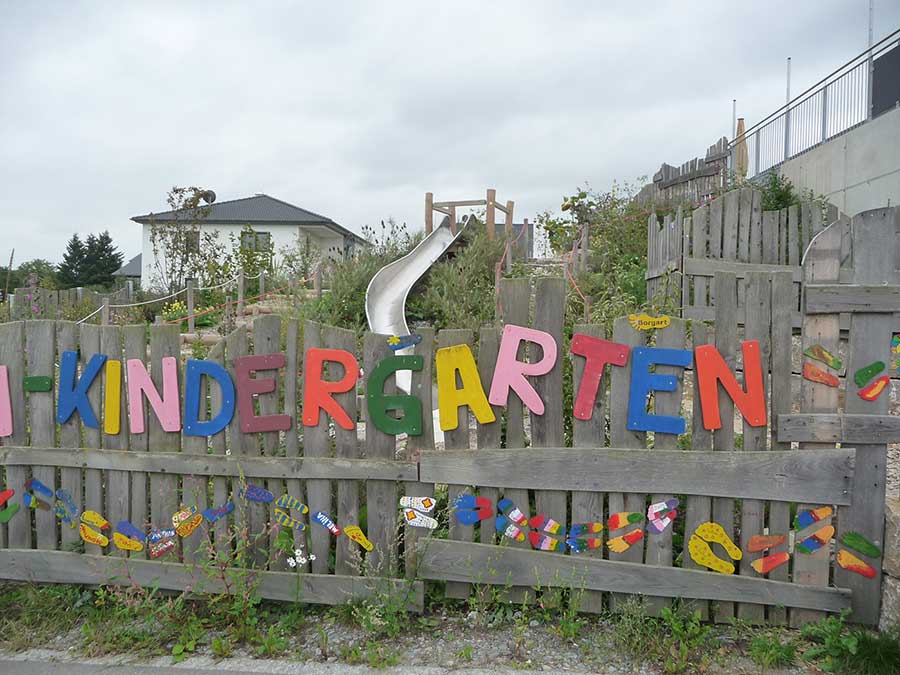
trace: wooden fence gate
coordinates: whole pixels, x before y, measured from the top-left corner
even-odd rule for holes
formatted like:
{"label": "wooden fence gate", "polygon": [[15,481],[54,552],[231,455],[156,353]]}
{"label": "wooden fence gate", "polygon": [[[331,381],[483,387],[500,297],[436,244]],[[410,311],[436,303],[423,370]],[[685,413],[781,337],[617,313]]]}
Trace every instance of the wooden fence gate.
{"label": "wooden fence gate", "polygon": [[[851,312],[848,368],[839,371],[846,403],[841,409],[839,389],[804,380],[799,407],[791,393],[791,374],[802,360],[792,343],[792,272],[747,272],[740,305],[737,273],[725,269],[713,275],[715,325],[675,318],[668,327],[650,333],[635,330],[625,317],[616,321],[610,339],[631,349],[632,359],[645,346],[676,350],[713,344],[732,371],[743,372],[741,340],[758,340],[767,408],[766,425],[754,426],[736,416],[731,397],[720,387],[717,400],[724,424],[713,432],[704,427],[694,367],[656,366],[656,375],[675,375],[674,388],[631,403],[632,360],[606,370],[589,420],[572,419],[571,396],[585,375],[585,359],[570,353],[564,327],[565,281],[554,278],[503,280],[500,291],[498,324],[477,331],[420,329],[415,354],[423,357],[423,369],[413,372],[412,394],[423,403],[422,436],[394,437],[366,423],[369,394],[359,399],[353,389],[335,397],[360,428],[344,429],[323,414],[316,426],[302,426],[304,355],[312,348],[327,347],[352,352],[368,377],[390,352],[385,336],[365,334],[360,347],[353,331],[273,316],[258,317],[249,333],[240,328],[217,345],[208,356],[235,376],[235,357],[285,353],[280,375],[260,373],[257,378],[274,377],[275,389],[255,396],[255,415],[288,414],[295,422],[289,431],[241,432],[242,414],[208,439],[165,429],[140,398],[147,431],[131,434],[120,372],[104,370],[87,392],[95,411],[112,411],[120,429],[86,427],[79,413],[57,425],[58,367],[65,351],[77,351],[82,371],[94,354],[146,363],[155,386],[162,391],[164,357],[180,357],[178,326],[99,326],[37,320],[0,324],[0,364],[6,368],[14,426],[0,449],[4,486],[22,492],[30,478],[71,493],[79,508],[97,511],[113,524],[126,519],[142,529],[165,527],[182,503],[203,509],[234,501],[235,512],[182,538],[167,562],[86,543],[50,510],[23,509],[0,529],[0,578],[45,582],[128,583],[211,592],[229,591],[228,577],[213,560],[252,565],[265,598],[337,604],[385,590],[405,594],[410,607],[422,609],[425,580],[446,580],[448,597],[468,597],[475,586],[496,585],[507,599],[520,602],[538,586],[582,589],[581,610],[595,612],[639,593],[652,613],[680,598],[695,603],[707,618],[784,624],[852,607],[855,620],[877,622],[881,584],[834,568],[835,543],[807,556],[794,550],[789,561],[766,576],[753,571],[747,541],[755,534],[789,534],[793,508],[833,505],[839,535],[851,529],[882,545],[885,443],[900,438],[899,418],[886,415],[889,391],[872,403],[859,398],[852,374],[873,360],[888,361],[891,344],[890,312],[900,311],[896,281],[881,270],[895,270],[894,249],[873,233],[894,220],[892,209],[864,213],[853,221],[854,280],[840,281],[840,228],[833,225],[814,238],[807,261],[803,344],[837,350],[837,315]],[[441,495],[445,485],[450,505],[461,492],[511,500],[528,515],[542,513],[561,523],[595,522],[621,510],[645,512],[648,504],[674,496],[680,499],[675,525],[617,554],[604,547],[575,555],[536,551],[498,536],[493,517],[465,527],[450,513],[439,514],[450,530],[431,532],[401,524],[397,508],[399,495]],[[493,406],[496,422],[476,425],[465,405],[459,408],[457,428],[444,433],[444,449],[435,449],[431,414],[435,349],[470,344],[484,388],[492,381],[502,339],[501,323],[529,326],[553,335],[560,355],[550,373],[532,379],[546,411],[532,415],[515,394],[505,407]],[[317,559],[291,570],[273,544],[277,534],[271,505],[245,501],[239,493],[246,483],[293,496],[344,525],[360,524],[375,548],[370,553],[314,524],[295,536]],[[701,523],[715,520],[745,552],[733,576],[700,569],[689,556],[685,542]],[[686,434],[645,433],[628,426],[629,404],[650,414],[687,417]],[[223,406],[221,390],[202,378],[202,411],[213,417]],[[24,391],[25,376],[51,376],[51,391]],[[604,338],[601,326],[578,325],[574,332]],[[246,533],[250,560],[242,559],[241,533]],[[344,370],[330,366],[327,380],[340,380]],[[533,345],[526,356],[537,362],[542,350]]]}

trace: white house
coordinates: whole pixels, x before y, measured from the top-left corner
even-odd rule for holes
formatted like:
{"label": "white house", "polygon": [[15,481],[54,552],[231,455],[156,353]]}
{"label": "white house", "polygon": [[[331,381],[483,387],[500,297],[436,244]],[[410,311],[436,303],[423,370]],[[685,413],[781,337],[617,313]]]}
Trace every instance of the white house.
{"label": "white house", "polygon": [[[242,231],[248,224],[256,232],[256,242],[243,241],[242,245],[250,246],[263,245],[271,241],[277,258],[283,248],[296,246],[298,235],[305,237],[324,255],[333,258],[349,257],[356,246],[366,244],[364,239],[336,223],[331,219],[264,194],[256,194],[255,196],[203,205],[205,214],[199,223],[200,232],[217,231],[219,242],[228,244],[231,234],[240,240]],[[157,222],[187,219],[185,212],[168,211],[135,216],[131,220],[142,225],[142,251],[139,257],[132,260],[117,273],[121,276],[133,276],[138,267],[143,285],[150,285],[153,281],[156,269],[153,247],[151,243],[151,224]]]}

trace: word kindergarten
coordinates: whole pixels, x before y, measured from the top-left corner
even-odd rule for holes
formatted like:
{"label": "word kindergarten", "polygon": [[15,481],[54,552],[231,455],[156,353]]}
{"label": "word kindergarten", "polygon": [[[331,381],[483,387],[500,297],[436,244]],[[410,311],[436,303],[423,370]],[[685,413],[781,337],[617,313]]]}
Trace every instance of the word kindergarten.
{"label": "word kindergarten", "polygon": [[[651,393],[676,391],[676,376],[652,372],[653,366],[687,367],[695,363],[704,428],[721,428],[717,391],[720,383],[752,427],[766,425],[766,409],[758,341],[742,342],[744,386],[739,383],[714,345],[698,346],[693,354],[690,350],[629,346],[577,333],[571,341],[571,352],[586,361],[574,402],[574,417],[587,421],[592,415],[605,366],[624,367],[631,358],[631,374],[627,424],[630,430],[675,434],[684,433],[687,423],[680,417],[651,414],[646,404]],[[235,357],[234,380],[225,368],[211,361],[188,359],[185,368],[183,402],[180,406],[178,362],[174,356],[161,359],[161,391],[154,385],[144,363],[138,359],[127,360],[124,365],[130,433],[139,434],[145,431],[143,408],[145,399],[164,430],[192,436],[210,436],[221,432],[238,412],[240,430],[245,433],[288,431],[294,422],[289,414],[257,415],[253,397],[277,391],[275,376],[260,375],[286,367],[286,356],[282,353]],[[535,416],[544,414],[545,404],[529,380],[548,374],[557,363],[558,347],[553,335],[539,330],[508,324],[504,328],[491,386],[486,392],[470,347],[464,344],[437,349],[435,360],[441,430],[456,429],[459,406],[468,406],[481,425],[496,421],[491,405],[505,406],[512,390]],[[78,355],[72,350],[62,353],[57,398],[57,423],[66,423],[77,410],[84,425],[97,428],[101,425],[87,393],[105,370],[103,429],[108,434],[120,434],[123,363],[95,353],[78,374]],[[316,427],[323,411],[344,429],[354,429],[355,423],[333,396],[355,389],[361,373],[354,354],[340,349],[310,348],[304,356],[302,424]],[[369,418],[378,430],[390,434],[422,434],[422,403],[413,396],[384,393],[387,379],[398,370],[420,371],[424,365],[422,355],[389,355],[369,373],[365,388]],[[0,364],[0,437],[11,435],[14,427],[7,367]],[[206,402],[201,385],[203,376],[221,388],[221,408],[202,421],[199,412]],[[541,346],[541,359],[530,363],[516,359],[521,345],[528,342]],[[344,372],[338,380],[323,379],[326,363],[340,364]]]}

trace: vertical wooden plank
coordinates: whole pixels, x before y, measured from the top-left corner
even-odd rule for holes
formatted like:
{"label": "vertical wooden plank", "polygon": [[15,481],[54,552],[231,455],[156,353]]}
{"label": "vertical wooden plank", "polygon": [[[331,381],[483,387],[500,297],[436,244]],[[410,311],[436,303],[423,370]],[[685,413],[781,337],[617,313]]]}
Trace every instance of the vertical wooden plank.
{"label": "vertical wooden plank", "polygon": [[[281,318],[277,315],[271,314],[257,317],[253,323],[253,349],[255,355],[281,353]],[[275,379],[276,385],[274,391],[258,395],[259,414],[263,416],[276,415],[280,412],[280,390],[285,378],[278,371],[264,371],[256,376]],[[268,504],[264,510],[266,523],[270,528],[268,542],[268,557],[270,569],[284,571],[290,570],[284,556],[277,553],[275,543],[278,528],[274,526],[274,504]],[[257,445],[266,457],[276,456],[279,446],[279,431],[256,433]],[[284,481],[279,479],[270,479],[266,481],[267,488],[274,494],[276,499],[286,491]],[[296,420],[292,420],[292,427],[286,434],[294,432]]]}
{"label": "vertical wooden plank", "polygon": [[[62,468],[60,472],[60,487],[66,490],[71,496],[79,512],[82,510],[82,474],[80,469]],[[73,322],[58,322],[57,348],[58,352],[57,359],[61,358],[63,351],[78,351],[78,325]],[[60,447],[73,449],[81,447],[81,433],[79,419],[74,415],[64,424],[60,425]],[[61,526],[61,550],[72,551],[80,549],[80,536],[76,522],[73,527]]]}
{"label": "vertical wooden plank", "polygon": [[[485,388],[489,389],[492,379],[499,349],[500,335],[500,330],[494,327],[482,327],[479,332],[478,349],[478,369],[481,380]],[[503,406],[491,406],[495,416],[495,421],[489,424],[477,424],[477,445],[478,449],[489,448],[501,448],[501,424],[503,413]],[[495,543],[495,527],[496,515],[480,522],[479,542],[484,543]],[[494,487],[480,487],[479,495],[491,500],[496,507],[499,498],[499,489]]]}
{"label": "vertical wooden plank", "polygon": [[[359,482],[354,480],[338,480],[337,485],[337,502],[336,515],[338,524],[343,528],[348,525],[359,525]],[[362,567],[362,549],[345,535],[336,538],[335,574],[359,574]],[[338,425],[334,426],[335,442],[335,456],[345,458],[359,458],[359,451],[356,424],[354,428],[348,430]],[[331,348],[341,349],[353,354],[357,354],[356,333],[352,330],[324,326],[323,331],[324,342]],[[355,387],[349,391],[335,395],[335,399],[353,421],[357,421],[357,392]],[[337,379],[336,375],[330,375],[330,379]],[[311,525],[321,530],[316,524]]]}
{"label": "vertical wooden plank", "polygon": [[[183,387],[180,362],[180,326],[176,324],[165,326],[154,326],[150,328],[150,374],[152,382],[159,392],[163,392],[162,359],[166,357],[175,357],[178,361],[177,369],[180,392]],[[179,508],[179,476],[150,474],[150,507],[152,523],[157,527],[171,527],[172,516]],[[148,410],[149,452],[180,452],[180,432],[168,432],[163,429],[156,415]]]}
{"label": "vertical wooden plank", "polygon": [[787,208],[788,216],[787,236],[788,256],[787,261],[789,265],[796,266],[800,264],[803,251],[801,248],[799,224],[799,209],[797,205],[792,205]]}
{"label": "vertical wooden plank", "polygon": [[812,238],[811,227],[811,204],[807,201],[803,201],[800,206],[800,228],[801,254],[801,260]]}
{"label": "vertical wooden plank", "polygon": [[779,213],[779,242],[778,263],[784,265],[788,265],[788,238],[789,220],[787,208],[782,208]]}
{"label": "vertical wooden plank", "polygon": [[[633,431],[627,429],[627,412],[632,366],[631,356],[624,367],[611,367],[610,390],[610,447],[626,449],[643,449],[646,443],[646,433]],[[613,331],[613,341],[631,347],[642,346],[647,342],[645,333],[634,329],[626,316],[615,319]],[[608,494],[609,512],[636,511],[646,515],[645,496],[640,494],[624,494],[620,492]],[[614,560],[639,563],[643,561],[644,541],[640,540],[621,555],[608,550],[609,559]],[[620,594],[612,594],[610,600],[613,610],[628,597]],[[633,527],[629,526],[613,532],[607,532],[607,539],[628,533]]]}
{"label": "vertical wooden plank", "polygon": [[[667,366],[656,366],[656,374],[674,375],[678,383],[674,392],[655,392],[654,397],[654,414],[681,417],[682,390],[685,372],[682,368]],[[669,526],[662,534],[652,534],[648,529],[645,562],[652,565],[671,567],[673,560],[672,535],[673,527]],[[686,323],[682,320],[673,318],[669,326],[656,333],[656,346],[660,348],[685,349]],[[663,450],[676,450],[678,446],[678,435],[657,433],[654,436],[654,449]],[[662,608],[672,606],[671,598],[649,597],[645,601],[645,607],[648,614],[657,615]],[[670,493],[656,493],[651,496],[651,504],[671,499],[674,495]],[[738,194],[736,191],[728,194]]]}
{"label": "vertical wooden plank", "polygon": [[[706,258],[708,242],[708,218],[709,208],[707,204],[694,211],[692,218],[692,247],[691,256],[695,258]],[[693,296],[690,306],[695,307],[708,307],[707,297],[709,285],[706,277],[694,276],[693,281]]]}
{"label": "vertical wooden plank", "polygon": [[[573,447],[594,448],[605,445],[606,435],[606,414],[607,410],[606,393],[608,389],[610,366],[603,375],[590,421],[573,418]],[[573,491],[572,496],[572,523],[597,522],[605,522],[604,513],[604,493],[594,492]],[[598,613],[603,610],[603,593],[596,591],[585,591],[581,601],[581,612]],[[573,374],[573,392],[577,392],[585,367],[585,358],[570,353],[568,357],[572,360]],[[603,339],[607,336],[602,326],[591,324],[575,324],[574,333]],[[603,552],[602,548],[583,552],[578,555],[601,557]],[[604,533],[602,537],[607,538],[608,533]]]}
{"label": "vertical wooden plank", "polygon": [[762,258],[762,232],[761,228],[762,214],[761,201],[762,203],[762,194],[754,189],[752,197],[750,220],[750,247],[749,258],[751,263],[760,263]]}
{"label": "vertical wooden plank", "polygon": [[[146,530],[151,526],[150,518],[148,489],[149,485],[149,474],[141,472],[132,472],[130,478],[130,517],[133,524],[142,530]],[[123,327],[124,345],[124,356],[126,360],[137,359],[143,362],[147,362],[148,346],[147,326],[141,325]],[[149,435],[146,431],[140,434],[130,433],[130,428],[126,427],[126,422],[123,418],[121,433],[128,432],[128,445],[133,452],[147,452],[149,448]],[[147,422],[146,402],[142,399],[138,404],[146,426]],[[146,558],[148,554],[145,546],[145,551],[138,553],[131,553],[130,557]],[[164,525],[153,523],[154,528]]]}
{"label": "vertical wooden plank", "polygon": [[[701,523],[708,522],[711,518],[711,498],[698,495],[687,495],[686,499],[684,533],[683,567],[691,569],[704,569],[692,560],[687,550],[687,542],[690,536]],[[692,368],[692,384],[693,390],[691,450],[696,451],[709,451],[712,446],[712,435],[710,431],[704,428],[702,420],[702,409],[699,402],[697,375],[696,368]],[[691,323],[691,328],[693,348],[710,343],[708,325],[702,322],[696,321]],[[700,610],[702,620],[709,620],[710,603],[705,600],[695,600],[691,602],[692,608]]]}
{"label": "vertical wooden plank", "polygon": [[[724,207],[724,197],[719,197],[710,203],[709,208],[709,257],[715,259],[722,257],[722,222]],[[715,306],[715,287],[714,285],[709,288],[710,302],[711,305]]]}
{"label": "vertical wooden plank", "polygon": [[[368,536],[376,549],[367,555],[367,565],[371,573],[377,573],[387,576],[393,576],[397,563],[397,540],[398,486],[396,482],[371,480],[366,482],[367,502]],[[372,424],[366,416],[366,456],[370,458],[395,459],[396,447],[396,437],[383,433]],[[363,347],[363,361],[365,373],[370,373],[380,360],[392,353],[387,344],[387,336],[367,332],[364,336]],[[385,385],[385,393],[390,394],[396,391],[395,376],[390,376]]]}
{"label": "vertical wooden plank", "polygon": [[[471,492],[470,486],[458,485],[448,485],[448,503],[450,507],[449,538],[454,540],[470,542],[474,539],[473,527],[461,525],[454,516],[453,504],[461,493]],[[469,410],[467,406],[461,406],[458,410],[458,424],[456,429],[444,432],[444,443],[445,449],[466,449],[470,448],[469,427]],[[466,329],[445,329],[438,332],[438,349],[464,344],[473,347],[474,339],[473,331]],[[446,582],[446,596],[454,598],[467,598],[470,591],[470,584],[459,582]]]}
{"label": "vertical wooden plank", "polygon": [[[819,236],[809,248],[803,261],[803,283],[836,283],[839,278],[840,232],[839,228],[833,228]],[[839,336],[839,314],[803,315],[802,324],[801,352],[811,346],[818,344],[834,354],[838,354]],[[812,585],[827,585],[829,580],[829,547],[824,547],[817,552],[809,555],[793,555],[793,583]],[[800,411],[805,413],[834,412],[838,409],[839,389],[812,382],[804,378],[800,383]],[[790,624],[794,627],[799,627],[811,621],[815,621],[825,616],[822,612],[803,609],[791,609],[790,614]],[[833,444],[801,443],[800,450],[806,450],[834,447]],[[815,504],[797,504],[797,511],[822,506]],[[808,204],[804,215],[808,217]]]}
{"label": "vertical wooden plank", "polygon": [[739,223],[738,260],[742,262],[749,262],[751,213],[752,209],[753,193],[752,188],[740,188]]}
{"label": "vertical wooden plank", "polygon": [[693,230],[692,216],[687,216],[683,222],[682,251],[681,250],[680,268],[682,272],[681,279],[680,314],[684,317],[684,308],[691,305],[691,279],[685,272],[684,259],[690,257],[691,253],[691,234]]}
{"label": "vertical wooden plank", "polygon": [[[536,279],[534,328],[553,335],[558,347],[558,356],[551,371],[545,375],[534,379],[533,385],[545,405],[544,415],[531,415],[533,447],[561,447],[565,445],[563,414],[563,357],[565,346],[564,324],[565,304],[565,279],[547,277]],[[536,510],[562,523],[567,523],[567,496],[565,491],[536,491]],[[531,360],[538,361],[538,355],[532,355]]]}
{"label": "vertical wooden plank", "polygon": [[[760,345],[760,356],[764,391],[768,390],[771,351],[770,338],[771,312],[771,290],[768,276],[758,272],[752,272],[747,274],[745,292],[745,340],[758,340]],[[750,537],[756,534],[763,534],[765,509],[764,501],[745,499],[741,503],[741,538],[740,545],[743,551],[747,551]],[[765,450],[767,446],[767,426],[751,426],[747,420],[743,418],[743,450]],[[763,605],[742,603],[737,608],[738,617],[752,623],[763,623],[765,619],[765,609]],[[759,554],[745,553],[739,565],[740,575],[757,576],[750,564]],[[772,212],[777,219],[778,212]]]}
{"label": "vertical wooden plank", "polygon": [[[290,415],[294,423],[292,429],[285,434],[285,456],[297,458],[300,454],[300,436],[304,430],[299,402],[299,393],[302,374],[302,356],[300,338],[300,323],[298,319],[286,319],[285,324],[285,343],[286,365],[283,386],[283,395],[284,413]],[[298,499],[304,504],[308,504],[300,478],[286,480],[285,487],[287,493]],[[294,531],[294,545],[307,547],[307,532]],[[356,348],[354,343],[349,351],[355,354]],[[313,524],[307,519],[308,527]],[[308,562],[303,568],[309,569]]]}
{"label": "vertical wooden plank", "polygon": [[[226,560],[231,556],[230,537],[230,526],[233,516],[227,515],[220,518],[212,525],[213,541],[216,560]],[[223,476],[215,476],[211,478],[212,486],[213,506],[217,508],[225,504],[230,499],[228,479]],[[227,450],[226,437],[226,429],[223,430],[209,438],[210,454],[222,456],[226,455]],[[206,358],[210,361],[225,367],[225,339],[220,339],[212,348]],[[211,416],[215,416],[222,406],[223,400],[221,387],[211,384],[209,394]],[[288,363],[285,392],[286,406],[287,408],[288,390],[289,385],[292,381],[296,387],[296,377],[289,374],[296,373],[296,367],[293,368],[289,358]],[[290,448],[292,439],[296,449],[296,433],[288,433],[286,439],[286,445]],[[296,453],[287,456],[296,456]]]}
{"label": "vertical wooden plank", "polygon": [[[857,444],[852,504],[839,510],[838,519],[839,536],[848,531],[857,531],[884,549],[886,444]],[[896,242],[897,208],[883,208],[863,212],[852,219],[853,282],[859,284],[897,284]],[[889,353],[894,314],[853,313],[851,317],[848,374],[852,373]],[[834,574],[837,585],[852,589],[852,620],[871,625],[878,624],[880,615],[882,558],[866,559],[877,571],[875,579],[867,579],[837,567]],[[892,391],[885,392],[875,401],[866,401],[857,395],[858,387],[848,378],[845,408],[847,413],[888,414]]]}
{"label": "vertical wooden plank", "polygon": [[[411,394],[422,402],[423,423],[422,434],[418,436],[410,436],[407,440],[405,458],[409,461],[418,461],[422,453],[434,451],[434,410],[433,389],[435,334],[434,329],[429,327],[420,327],[415,330],[422,338],[419,344],[414,347],[414,353],[423,357],[423,367],[421,371],[413,371],[411,381]],[[420,538],[431,536],[431,531],[404,525],[404,546],[405,570],[407,578],[416,578],[418,569],[418,560],[416,556],[416,544]],[[434,496],[435,488],[434,484],[414,482],[407,482],[404,487],[405,493],[410,496]]]}
{"label": "vertical wooden plank", "polygon": [[[105,509],[103,494],[103,480],[102,471],[94,469],[86,469],[84,473],[84,509],[103,513]],[[100,326],[91,324],[82,324],[80,340],[81,364],[82,370],[94,354],[102,353],[100,340],[101,334]],[[98,376],[92,384],[88,392],[88,398],[95,414],[101,411],[102,397],[102,377]],[[101,448],[101,432],[99,428],[86,427],[82,423],[84,448]],[[106,553],[103,549],[97,546],[85,543],[84,548],[85,552],[96,555]]]}
{"label": "vertical wooden plank", "polygon": [[[0,325],[0,363],[6,365],[9,385],[13,424],[12,436],[3,439],[3,444],[25,446],[28,442],[28,423],[26,413],[26,401],[23,386],[23,378],[26,374],[25,351],[25,322],[17,321]],[[23,512],[19,517],[11,519],[7,525],[7,543],[9,548],[32,548],[31,518],[28,509],[21,508]],[[24,490],[24,485],[29,476],[26,467],[10,466],[6,468],[6,478],[5,487],[13,489],[20,495]],[[18,305],[21,299],[17,290],[15,301]]]}
{"label": "vertical wooden plank", "polygon": [[762,262],[768,264],[777,264],[777,249],[778,227],[779,211],[764,211],[762,215]]}
{"label": "vertical wooden plank", "polygon": [[[186,506],[194,506],[200,514],[208,507],[208,478],[204,476],[183,475],[182,503]],[[201,562],[208,558],[210,548],[209,529],[205,523],[199,527],[188,537],[182,538],[183,556],[185,562]],[[205,436],[197,436],[183,435],[182,440],[183,452],[187,454],[204,455],[208,453],[209,438]],[[199,385],[200,393],[199,397],[200,403],[198,420],[208,420],[208,408],[210,389],[218,389],[218,386],[210,386],[209,378],[202,376]],[[182,402],[185,396],[182,392]]]}
{"label": "vertical wooden plank", "polygon": [[[56,331],[55,322],[51,320],[35,320],[26,322],[26,334],[27,372],[33,376],[54,376],[56,347],[55,341]],[[56,447],[56,432],[54,398],[55,391],[46,392],[29,392],[28,398],[30,437],[30,445],[38,447]],[[58,531],[58,522],[53,510],[46,511],[38,509],[35,513],[35,532],[37,548],[52,550],[57,549]],[[52,467],[32,466],[32,476],[55,492],[56,488],[56,470]]]}
{"label": "vertical wooden plank", "polygon": [[[106,504],[104,515],[114,528],[120,520],[130,520],[130,484],[128,471],[106,471]],[[105,448],[117,450],[128,450],[127,417],[124,408],[126,400],[124,390],[124,362],[119,373],[119,434],[105,434],[107,416],[113,417],[113,411],[106,411],[105,396],[103,409],[96,411],[103,427],[102,443]],[[121,364],[123,352],[122,330],[119,326],[105,325],[100,327],[100,351],[107,356],[108,360],[118,360]],[[113,555],[124,557],[126,553],[111,544],[108,551]],[[106,369],[102,373],[104,393],[111,385]]]}
{"label": "vertical wooden plank", "polygon": [[[771,400],[770,427],[772,431],[772,450],[790,450],[792,444],[776,441],[777,425],[777,414],[788,414],[792,410],[793,399],[791,388],[792,358],[793,285],[791,271],[784,271],[771,274],[771,330],[770,334],[771,356]],[[787,534],[790,529],[790,503],[785,501],[774,501],[769,503],[769,534]],[[768,623],[783,626],[787,621],[787,610],[783,607],[769,606],[768,611]],[[783,565],[769,573],[768,578],[779,581],[789,581],[790,565]],[[771,549],[768,553],[787,552],[788,541]]]}
{"label": "vertical wooden plank", "polygon": [[[715,331],[715,345],[733,372],[736,364],[737,318],[736,278],[734,273],[716,272],[714,282],[717,292]],[[720,385],[718,391],[718,401],[723,426],[713,432],[713,449],[720,451],[734,451],[734,406],[732,400]],[[729,537],[734,541],[734,523],[735,511],[734,498],[714,498],[712,506],[713,520],[721,525]],[[734,618],[734,603],[719,602],[716,607],[715,618],[716,622],[727,622]]]}
{"label": "vertical wooden plank", "polygon": [[[303,457],[322,457],[331,455],[331,440],[329,436],[329,417],[322,412],[317,426],[303,426]],[[312,573],[322,574],[328,572],[331,546],[333,535],[326,529],[310,521],[310,550],[317,557],[311,564]],[[325,512],[334,518],[331,487],[330,480],[306,480],[306,490],[310,512],[310,516],[317,511]],[[324,348],[328,346],[323,340],[322,325],[307,320],[304,324],[304,355],[311,349]],[[366,434],[368,438],[370,424],[366,424]],[[369,373],[369,365],[365,369]],[[371,534],[371,519],[369,529]]]}
{"label": "vertical wooden plank", "polygon": [[737,260],[738,220],[740,200],[740,190],[731,190],[724,195],[724,217],[722,231],[722,258],[729,260]]}

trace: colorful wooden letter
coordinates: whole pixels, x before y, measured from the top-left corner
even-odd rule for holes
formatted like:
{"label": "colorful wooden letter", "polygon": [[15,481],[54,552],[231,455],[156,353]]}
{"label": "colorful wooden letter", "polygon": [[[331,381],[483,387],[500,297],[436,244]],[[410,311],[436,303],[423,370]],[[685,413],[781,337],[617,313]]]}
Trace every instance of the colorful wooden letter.
{"label": "colorful wooden letter", "polygon": [[[191,436],[211,436],[223,430],[232,419],[235,407],[235,390],[232,380],[225,368],[212,361],[189,359],[186,365],[184,403],[184,434]],[[201,397],[201,382],[204,375],[218,384],[221,390],[221,407],[212,420],[199,421],[201,405],[205,408],[206,402],[205,395]]]}
{"label": "colorful wooden letter", "polygon": [[[303,421],[305,426],[318,426],[321,409],[328,414],[344,429],[350,430],[355,428],[355,423],[333,397],[333,393],[344,393],[354,388],[359,377],[359,367],[353,354],[344,350],[334,349],[311,348],[307,351],[305,361],[304,384]],[[325,361],[333,361],[341,364],[344,368],[344,375],[339,381],[323,381],[323,368]]]}
{"label": "colorful wooden letter", "polygon": [[[57,406],[57,423],[65,424],[77,409],[84,425],[93,428],[99,428],[99,423],[87,395],[88,391],[107,359],[107,355],[99,354],[94,354],[84,368],[80,378],[76,381],[78,356],[76,351],[64,351],[60,360],[60,377]],[[139,433],[143,432],[143,420],[141,415],[141,423],[142,427]]]}
{"label": "colorful wooden letter", "polygon": [[581,420],[590,420],[592,415],[602,377],[604,366],[608,363],[621,367],[626,364],[630,348],[626,345],[609,341],[577,333],[573,335],[570,351],[585,358],[584,370],[578,388],[574,403],[574,416]]}
{"label": "colorful wooden letter", "polygon": [[[495,421],[495,416],[484,391],[474,358],[468,345],[463,344],[438,349],[435,357],[440,423],[442,431],[456,430],[458,423],[458,408],[467,404],[480,424],[487,424]],[[462,384],[462,388],[456,388],[457,373]]]}
{"label": "colorful wooden letter", "polygon": [[[489,396],[490,404],[506,406],[510,388],[514,391],[533,414],[544,415],[544,402],[525,376],[540,376],[549,373],[555,365],[557,356],[557,344],[552,335],[543,331],[510,324],[505,324],[503,331]],[[527,363],[516,360],[520,341],[530,341],[542,346],[542,358],[537,363]]]}
{"label": "colorful wooden letter", "polygon": [[0,437],[7,437],[13,434],[13,422],[10,391],[8,373],[8,367],[4,365],[0,365]]}
{"label": "colorful wooden letter", "polygon": [[718,392],[717,383],[721,384],[750,426],[765,426],[767,422],[766,400],[760,360],[760,346],[757,340],[742,341],[744,377],[746,391],[742,389],[720,353],[713,345],[701,345],[696,348],[695,357],[700,399],[704,428],[712,430],[721,428],[722,424],[718,403]]}
{"label": "colorful wooden letter", "polygon": [[141,396],[146,396],[147,400],[164,430],[168,432],[176,432],[180,430],[179,396],[178,392],[177,361],[176,357],[165,357],[161,359],[163,396],[161,396],[152,381],[143,362],[139,359],[129,359],[126,363],[128,378],[128,391],[131,433],[143,433],[145,429],[144,417]]}
{"label": "colorful wooden letter", "polygon": [[656,364],[686,367],[690,365],[692,360],[691,352],[687,350],[646,347],[635,347],[632,351],[632,372],[628,412],[628,429],[634,431],[650,431],[673,434],[685,433],[686,425],[684,418],[672,416],[652,415],[647,412],[647,398],[651,391],[673,392],[677,389],[678,380],[677,376],[650,373],[649,366]]}
{"label": "colorful wooden letter", "polygon": [[105,371],[105,384],[103,418],[104,426],[104,432],[109,435],[119,435],[121,424],[121,399],[122,377],[122,363],[118,360],[107,360]]}
{"label": "colorful wooden letter", "polygon": [[237,406],[240,419],[240,430],[245,433],[281,431],[288,431],[291,427],[291,416],[287,414],[256,416],[254,406],[254,395],[265,394],[277,391],[275,378],[257,378],[252,375],[258,371],[277,370],[285,366],[286,361],[284,353],[267,354],[237,357],[234,360],[237,395]]}
{"label": "colorful wooden letter", "polygon": [[[386,378],[398,370],[404,369],[418,371],[423,368],[424,360],[422,356],[410,355],[408,356],[389,356],[380,361],[369,374],[367,386],[367,402],[369,418],[377,429],[387,434],[396,435],[403,433],[410,435],[421,435],[423,427],[422,412],[422,404],[419,399],[409,395],[387,395],[383,392]],[[402,417],[398,419],[387,413],[394,410],[402,411]]]}

